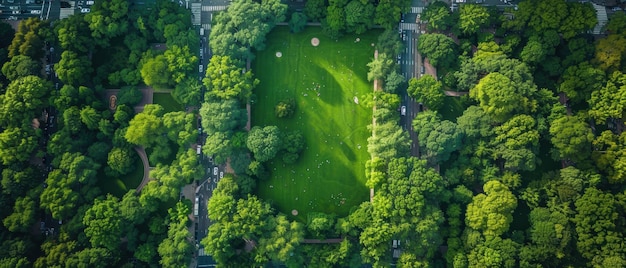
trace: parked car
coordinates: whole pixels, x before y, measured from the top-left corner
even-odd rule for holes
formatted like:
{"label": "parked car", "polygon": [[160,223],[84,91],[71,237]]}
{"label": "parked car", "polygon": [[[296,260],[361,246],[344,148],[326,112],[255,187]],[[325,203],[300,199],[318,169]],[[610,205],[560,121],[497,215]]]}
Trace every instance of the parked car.
{"label": "parked car", "polygon": [[90,8],[81,8],[81,13],[89,13],[90,12]]}
{"label": "parked car", "polygon": [[213,171],[213,175],[218,175],[218,167],[214,167]]}
{"label": "parked car", "polygon": [[401,115],[404,116],[406,115],[406,106],[401,106]]}
{"label": "parked car", "polygon": [[220,179],[223,178],[224,174],[224,172],[220,172],[220,176],[219,177]]}
{"label": "parked car", "polygon": [[29,13],[34,14],[40,14],[43,12],[40,10],[31,10],[31,12]]}

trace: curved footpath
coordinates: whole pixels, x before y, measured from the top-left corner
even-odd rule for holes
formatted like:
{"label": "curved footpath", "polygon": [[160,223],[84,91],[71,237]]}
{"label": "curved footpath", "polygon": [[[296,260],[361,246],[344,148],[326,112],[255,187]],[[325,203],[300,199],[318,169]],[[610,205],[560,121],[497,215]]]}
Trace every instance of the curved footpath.
{"label": "curved footpath", "polygon": [[149,162],[144,148],[139,146],[134,147],[134,148],[140,157],[143,165],[144,171],[143,179],[142,180],[140,184],[136,189],[136,192],[140,192],[142,189],[150,180],[149,176],[150,170]]}

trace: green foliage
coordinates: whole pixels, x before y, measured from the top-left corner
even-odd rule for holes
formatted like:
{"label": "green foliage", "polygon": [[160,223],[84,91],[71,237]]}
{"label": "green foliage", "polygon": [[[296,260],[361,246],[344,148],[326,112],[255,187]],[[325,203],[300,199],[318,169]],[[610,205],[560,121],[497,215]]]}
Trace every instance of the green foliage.
{"label": "green foliage", "polygon": [[[210,45],[215,55],[225,56],[229,56],[235,60],[239,60],[244,61],[253,59],[252,48],[259,50],[263,49],[265,44],[265,35],[270,32],[276,23],[284,21],[287,9],[286,5],[277,0],[268,0],[260,3],[249,0],[237,0],[232,2],[226,12],[222,12],[213,18],[214,23],[211,30],[209,40]],[[241,18],[249,18],[245,20],[241,20]],[[316,18],[313,16],[306,16],[312,18]]]}
{"label": "green foliage", "polygon": [[598,124],[602,124],[611,119],[621,119],[626,106],[626,100],[622,99],[620,96],[626,92],[626,75],[615,71],[609,78],[606,84],[598,90],[591,93],[591,97],[588,101],[590,108],[588,113]]}
{"label": "green foliage", "polygon": [[93,247],[103,247],[112,251],[117,250],[120,243],[122,225],[121,218],[119,211],[118,198],[108,195],[106,199],[96,199],[93,206],[87,210],[83,219],[83,224],[86,226],[84,231],[90,242]]}
{"label": "green foliage", "polygon": [[279,102],[276,106],[275,109],[275,113],[278,118],[288,118],[292,117],[295,112],[296,108],[296,106],[295,99],[291,98]]}
{"label": "green foliage", "polygon": [[517,200],[507,187],[500,182],[495,180],[487,182],[483,187],[485,194],[477,194],[467,208],[466,221],[467,226],[475,230],[482,232],[485,237],[493,238],[501,235],[508,230],[513,218],[511,214],[517,206]]}
{"label": "green foliage", "polygon": [[393,93],[397,93],[401,89],[406,86],[406,78],[395,70],[393,70],[387,76],[384,83],[384,88],[385,92]]}
{"label": "green foliage", "polygon": [[281,134],[277,126],[267,126],[263,128],[256,126],[250,130],[246,143],[247,146],[254,155],[255,159],[261,162],[265,162],[272,159],[276,154],[279,150],[281,145]]}
{"label": "green foliage", "polygon": [[117,172],[121,175],[127,174],[134,169],[135,162],[134,161],[135,158],[133,157],[134,151],[128,148],[122,148],[116,147],[111,150],[108,155],[107,162],[109,167]]}
{"label": "green foliage", "polygon": [[26,128],[8,128],[3,130],[0,134],[0,160],[5,166],[27,161],[38,147],[37,137],[33,129]]}
{"label": "green foliage", "polygon": [[[486,7],[481,5],[473,4],[465,4],[460,6],[459,21],[459,27],[463,34],[470,35],[477,33],[479,30],[489,22],[490,15]],[[439,12],[444,12],[442,11],[436,10]],[[429,8],[426,10],[430,10],[430,6]]]}
{"label": "green foliage", "polygon": [[28,76],[33,75],[37,76],[41,70],[41,64],[27,56],[21,55],[17,55],[12,57],[10,61],[5,63],[2,67],[2,73],[8,80],[13,81],[19,78]]}
{"label": "green foliage", "polygon": [[403,44],[396,30],[394,29],[387,29],[378,36],[378,40],[375,44],[376,48],[379,52],[379,54],[392,55],[397,55],[401,53],[403,49]]}
{"label": "green foliage", "polygon": [[48,105],[47,98],[51,87],[51,83],[41,78],[34,76],[27,76],[16,80],[12,82],[7,86],[4,94],[0,96],[0,124],[4,127],[30,125],[32,119],[37,117],[40,113],[41,109]]}
{"label": "green foliage", "polygon": [[93,187],[96,181],[97,170],[100,168],[100,164],[96,163],[90,158],[79,153],[64,153],[58,168],[49,173],[46,182],[48,185],[41,194],[40,199],[40,207],[45,209],[51,213],[53,218],[58,219],[66,219],[72,215],[75,215],[79,206],[94,199],[98,193],[98,189]]}
{"label": "green foliage", "polygon": [[230,99],[239,99],[245,102],[250,98],[253,89],[259,82],[259,80],[253,78],[253,73],[250,71],[244,71],[244,69],[237,66],[230,56],[222,56],[214,55],[211,59],[207,67],[206,74],[206,78],[203,79],[203,84],[208,88],[207,97],[218,98],[223,100]]}
{"label": "green foliage", "polygon": [[373,20],[375,24],[379,25],[386,29],[391,29],[395,27],[400,19],[400,14],[409,10],[410,5],[410,1],[400,0],[383,0],[379,1],[375,11]]}
{"label": "green foliage", "polygon": [[525,88],[517,85],[517,83],[505,75],[497,72],[493,72],[483,77],[477,85],[470,90],[470,97],[478,101],[480,106],[486,114],[498,122],[504,122],[514,114],[519,113],[529,112],[534,110],[536,105],[536,101],[531,98],[536,88]]}
{"label": "green foliage", "polygon": [[35,221],[36,211],[36,205],[35,201],[29,196],[25,196],[23,197],[19,197],[15,200],[15,204],[13,208],[13,213],[7,217],[3,219],[3,224],[9,231],[14,232],[28,232],[32,225]]}
{"label": "green foliage", "polygon": [[158,252],[161,257],[160,264],[164,267],[182,267],[187,266],[191,259],[194,248],[190,241],[190,234],[187,228],[187,225],[189,221],[188,215],[191,210],[180,201],[176,205],[176,210],[169,208],[170,220],[167,236],[158,246]]}
{"label": "green foliage", "polygon": [[44,40],[48,39],[50,34],[50,30],[48,22],[40,20],[39,18],[33,17],[20,21],[18,28],[10,45],[8,48],[8,56],[11,57],[22,55],[27,56],[34,60],[42,58],[44,54],[43,46],[44,44]]}
{"label": "green foliage", "polygon": [[494,157],[498,157],[505,161],[504,168],[514,171],[521,170],[526,170],[530,171],[534,170],[538,161],[536,155],[539,149],[539,141],[540,135],[537,124],[534,118],[530,116],[521,114],[514,117],[494,129],[496,137],[491,141],[494,148]]}
{"label": "green foliage", "polygon": [[93,39],[99,46],[106,47],[110,45],[108,42],[111,38],[117,37],[127,32],[129,25],[127,18],[129,7],[129,3],[124,0],[111,0],[113,1],[99,2],[95,3],[91,8],[91,11],[85,15],[85,19],[89,24]]}
{"label": "green foliage", "polygon": [[418,102],[422,103],[428,108],[436,111],[440,109],[443,103],[445,96],[443,92],[443,86],[441,82],[436,80],[433,76],[425,75],[417,79],[413,78],[409,80],[409,85],[407,89],[408,94]]}
{"label": "green foliage", "polygon": [[77,53],[72,51],[66,50],[61,54],[61,58],[58,63],[54,65],[55,72],[59,78],[63,83],[73,85],[73,86],[88,85],[92,70],[91,62],[88,57],[84,55],[80,55]]}
{"label": "green foliage", "polygon": [[421,20],[428,21],[428,28],[438,31],[444,31],[450,29],[455,24],[454,18],[450,11],[449,5],[442,1],[435,1],[427,6],[423,12]]}
{"label": "green foliage", "polygon": [[[292,32],[294,33],[298,33],[302,31],[305,27],[307,22],[307,17],[305,13],[299,12],[296,12],[292,13],[291,18],[289,21],[289,26]],[[307,0],[307,4],[309,3]]]}
{"label": "green foliage", "polygon": [[72,15],[64,19],[58,21],[55,26],[56,35],[63,50],[73,51],[80,53],[86,53],[93,48],[93,43],[91,36],[91,31],[88,23],[83,16],[77,15]]}
{"label": "green foliage", "polygon": [[197,80],[192,78],[188,78],[177,84],[171,94],[174,99],[180,104],[186,105],[199,105],[202,98],[202,84]]}
{"label": "green foliage", "polygon": [[605,26],[606,30],[610,32],[611,33],[616,33],[614,34],[622,33],[626,32],[626,13],[622,12],[615,12],[610,18],[608,22]]}
{"label": "green foliage", "polygon": [[167,58],[163,55],[158,55],[152,58],[148,58],[141,68],[141,75],[145,84],[158,88],[167,88],[173,84],[170,78],[172,75],[169,69],[169,65]]}
{"label": "green foliage", "polygon": [[442,34],[435,33],[433,34],[423,34],[418,37],[417,47],[423,56],[429,59],[431,64],[438,68],[444,68],[444,69],[453,67],[456,63],[457,58],[456,54],[458,49],[456,43],[449,37]]}
{"label": "green foliage", "polygon": [[374,130],[376,134],[368,138],[368,151],[372,156],[384,159],[390,159],[406,154],[409,150],[410,140],[407,133],[395,122],[390,122],[382,123],[377,123],[375,130]]}
{"label": "green foliage", "polygon": [[413,126],[417,134],[420,146],[425,153],[423,155],[433,163],[437,163],[440,161],[445,161],[449,159],[451,153],[458,149],[461,145],[462,133],[457,130],[456,124],[447,120],[441,120],[436,112],[431,110],[427,110],[418,114],[413,121]]}
{"label": "green foliage", "polygon": [[573,220],[576,226],[577,240],[576,245],[579,253],[588,260],[591,265],[595,264],[598,265],[611,256],[619,256],[623,258],[624,252],[620,245],[624,238],[622,231],[624,226],[618,219],[619,212],[623,207],[622,200],[618,201],[611,193],[605,192],[593,187],[586,189],[584,194],[575,202],[576,210],[576,215]]}
{"label": "green foliage", "polygon": [[335,224],[335,216],[319,212],[309,213],[307,216],[307,229],[312,232],[315,237],[321,238],[325,238],[333,235],[333,228]]}
{"label": "green foliage", "polygon": [[570,39],[593,28],[597,23],[597,19],[592,5],[588,3],[569,2],[562,0],[550,0],[546,1],[530,0],[519,4],[517,10],[513,11],[513,20],[504,20],[503,27],[517,31],[524,30],[526,26],[538,33],[550,30],[555,30],[566,39]]}
{"label": "green foliage", "polygon": [[151,146],[159,141],[163,141],[164,137],[160,135],[155,135],[155,133],[163,133],[163,124],[160,118],[163,114],[163,108],[159,105],[151,104],[144,106],[144,111],[138,114],[129,122],[129,126],[124,136],[130,143],[147,147]]}
{"label": "green foliage", "polygon": [[366,65],[370,68],[367,76],[368,81],[381,80],[385,78],[391,71],[394,63],[393,59],[388,56],[389,55],[379,53],[378,58],[374,59]]}
{"label": "green foliage", "polygon": [[563,80],[559,87],[559,92],[564,92],[572,103],[583,103],[591,98],[592,92],[599,91],[606,82],[604,72],[592,66],[587,62],[584,62],[580,64],[568,67],[565,71],[562,78]]}
{"label": "green foliage", "polygon": [[371,2],[367,1],[352,0],[346,5],[344,10],[345,14],[345,18],[346,28],[347,32],[353,32],[357,34],[361,34],[368,30],[373,26],[373,22],[371,18],[374,16],[375,8]]}
{"label": "green foliage", "polygon": [[591,151],[590,147],[594,137],[593,133],[586,122],[575,116],[565,116],[553,121],[550,127],[551,142],[559,153],[559,157],[563,159],[571,159],[572,161],[579,162],[584,161],[588,159]]}
{"label": "green foliage", "polygon": [[319,21],[326,16],[325,0],[313,0],[309,1],[306,1],[305,6],[304,13],[308,19],[309,18],[312,21]]}
{"label": "green foliage", "polygon": [[199,60],[195,53],[191,53],[189,46],[185,46],[171,45],[173,46],[168,46],[166,50],[163,55],[167,62],[167,70],[172,76],[170,80],[172,84],[177,84],[181,83],[189,78],[193,78],[194,81],[196,76],[197,75],[195,71],[197,67]]}

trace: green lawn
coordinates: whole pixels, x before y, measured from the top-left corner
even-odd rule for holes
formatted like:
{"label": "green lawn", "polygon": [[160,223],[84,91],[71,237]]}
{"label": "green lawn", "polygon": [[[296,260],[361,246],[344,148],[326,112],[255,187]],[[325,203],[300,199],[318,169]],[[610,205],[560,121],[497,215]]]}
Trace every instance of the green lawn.
{"label": "green lawn", "polygon": [[[287,27],[277,27],[267,38],[267,49],[258,53],[252,69],[261,82],[255,90],[257,99],[252,108],[252,124],[258,126],[277,125],[282,131],[301,130],[306,139],[307,147],[296,164],[284,165],[279,157],[267,164],[271,174],[270,180],[259,182],[257,195],[269,201],[281,211],[289,215],[294,208],[299,212],[297,219],[304,221],[308,212],[317,211],[344,216],[348,214],[351,207],[369,199],[369,191],[365,186],[365,163],[369,158],[367,151],[367,138],[371,135],[366,126],[371,123],[371,109],[355,102],[354,97],[359,98],[372,91],[372,85],[366,80],[367,64],[373,57],[374,49],[371,44],[377,39],[376,32],[355,36],[347,36],[337,41],[329,39],[321,33],[320,28],[308,28],[303,32],[296,35],[290,34]],[[296,113],[291,119],[278,119],[274,114],[274,108],[278,101],[293,97],[298,105]],[[311,44],[311,37],[320,38],[320,45],[314,48]],[[277,52],[281,52],[282,56],[277,58]],[[358,36],[361,42],[355,42]]]}
{"label": "green lawn", "polygon": [[179,104],[171,95],[171,93],[166,93],[156,92],[154,93],[153,94],[153,103],[161,105],[164,109],[165,114],[166,113],[171,112],[182,111],[183,109],[182,105]]}
{"label": "green lawn", "polygon": [[108,193],[121,198],[125,194],[131,189],[135,189],[141,183],[144,174],[143,165],[140,158],[138,154],[133,150],[133,156],[135,159],[134,170],[127,174],[119,177],[114,178],[108,177],[102,171],[98,176],[98,180],[97,185],[103,192]]}

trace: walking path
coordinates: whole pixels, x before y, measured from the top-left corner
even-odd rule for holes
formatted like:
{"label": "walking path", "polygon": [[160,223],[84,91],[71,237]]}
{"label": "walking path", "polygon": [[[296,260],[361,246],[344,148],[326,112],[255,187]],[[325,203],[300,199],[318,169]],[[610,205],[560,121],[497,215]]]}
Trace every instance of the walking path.
{"label": "walking path", "polygon": [[149,165],[149,162],[144,148],[139,146],[134,147],[134,148],[140,157],[144,168],[144,173],[143,178],[140,184],[136,189],[136,192],[140,192],[142,189],[150,180],[149,174],[151,169]]}
{"label": "walking path", "polygon": [[448,96],[459,97],[467,94],[470,92],[465,92],[449,91],[445,90],[447,91],[444,91],[444,95]]}
{"label": "walking path", "polygon": [[340,243],[345,239],[343,238],[332,238],[330,239],[303,239],[302,243],[305,244],[327,244],[336,243]]}

